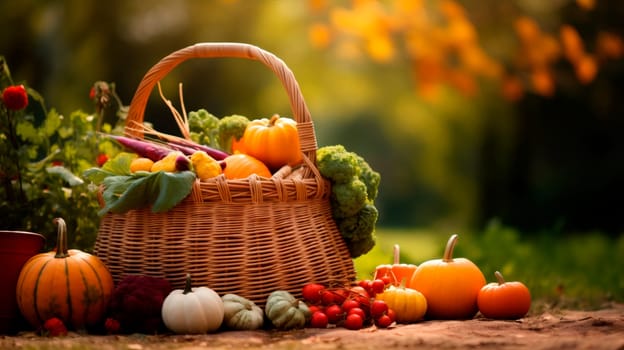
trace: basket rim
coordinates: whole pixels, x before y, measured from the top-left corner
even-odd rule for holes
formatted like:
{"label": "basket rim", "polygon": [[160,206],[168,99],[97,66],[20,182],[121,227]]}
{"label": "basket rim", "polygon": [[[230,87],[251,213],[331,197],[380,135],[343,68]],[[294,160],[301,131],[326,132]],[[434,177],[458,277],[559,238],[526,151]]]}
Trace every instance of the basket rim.
{"label": "basket rim", "polygon": [[191,45],[175,51],[162,58],[148,70],[141,80],[129,106],[124,132],[127,136],[137,138],[144,138],[143,132],[132,126],[143,123],[145,115],[145,109],[150,96],[156,85],[176,67],[187,60],[197,58],[239,58],[259,61],[272,71],[279,79],[288,96],[293,117],[297,124],[300,141],[300,149],[314,164],[316,158],[317,142],[312,119],[308,108],[298,83],[292,71],[285,62],[274,54],[252,44],[233,42],[204,42]]}

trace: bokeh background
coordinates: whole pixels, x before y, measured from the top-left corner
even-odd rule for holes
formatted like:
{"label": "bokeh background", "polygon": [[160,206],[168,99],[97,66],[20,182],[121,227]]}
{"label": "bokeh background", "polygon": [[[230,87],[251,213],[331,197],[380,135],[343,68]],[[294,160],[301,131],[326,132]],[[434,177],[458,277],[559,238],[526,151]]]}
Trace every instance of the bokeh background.
{"label": "bokeh background", "polygon": [[[25,0],[0,2],[0,54],[5,56],[16,79],[25,81],[44,96],[49,105],[66,114],[78,109],[93,110],[88,91],[95,81],[113,82],[122,101],[128,105],[141,78],[150,67],[167,54],[196,42],[233,41],[252,43],[280,56],[295,73],[314,119],[320,146],[340,143],[365,157],[383,176],[378,203],[381,227],[427,227],[445,231],[479,230],[494,218],[527,234],[551,231],[580,232],[599,231],[616,238],[623,232],[624,156],[624,43],[624,2],[613,0],[396,0],[308,1],[176,0],[45,1]],[[258,63],[232,59],[192,60],[175,69],[163,83],[165,94],[177,104],[177,83],[183,82],[186,109],[204,108],[219,116],[236,113],[260,118],[276,113],[290,115],[287,98],[275,76]],[[145,117],[163,131],[175,130],[172,117],[155,92]]]}

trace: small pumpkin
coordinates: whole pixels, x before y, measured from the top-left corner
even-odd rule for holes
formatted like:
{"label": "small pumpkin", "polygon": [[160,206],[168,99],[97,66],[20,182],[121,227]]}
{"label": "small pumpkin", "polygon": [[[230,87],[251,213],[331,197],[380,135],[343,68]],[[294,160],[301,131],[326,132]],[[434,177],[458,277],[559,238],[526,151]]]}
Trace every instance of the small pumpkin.
{"label": "small pumpkin", "polygon": [[23,316],[33,327],[38,328],[42,326],[46,320],[56,317],[69,327],[78,330],[82,330],[99,325],[103,319],[114,289],[114,283],[110,272],[101,260],[95,256],[76,249],[68,249],[67,242],[66,222],[61,218],[55,218],[54,223],[58,226],[57,247],[52,251],[35,255],[26,262],[19,275],[16,290],[16,295],[18,306]]}
{"label": "small pumpkin", "polygon": [[377,266],[375,272],[374,279],[388,280],[391,285],[398,286],[402,284],[405,285],[410,282],[417,267],[417,265],[411,264],[404,264],[400,263],[400,246],[395,243],[393,250],[393,264],[385,264]]}
{"label": "small pumpkin", "polygon": [[375,295],[376,299],[385,301],[389,309],[392,309],[395,313],[397,323],[412,323],[423,319],[427,309],[427,301],[423,294],[416,290],[402,286],[391,285],[383,291],[385,292]]}
{"label": "small pumpkin", "polygon": [[271,293],[267,299],[265,307],[265,313],[267,317],[277,329],[284,330],[303,328],[311,317],[311,313],[307,305],[303,302],[297,299],[290,293],[287,291],[279,290]]}
{"label": "small pumpkin", "polygon": [[175,333],[184,334],[201,334],[215,331],[221,326],[224,316],[224,305],[219,295],[213,290],[207,287],[192,287],[191,278],[190,273],[186,275],[185,289],[177,289],[172,291],[165,299],[162,306],[161,315],[166,327]]}
{"label": "small pumpkin", "polygon": [[235,153],[225,158],[224,161],[226,165],[223,171],[223,173],[227,179],[243,179],[248,177],[253,174],[255,174],[261,177],[270,178],[272,175],[267,166],[259,160],[249,155],[242,153]]}
{"label": "small pumpkin", "polygon": [[197,176],[200,180],[206,180],[217,176],[221,174],[223,170],[221,166],[218,161],[213,158],[204,151],[197,151],[192,154],[190,159],[194,170]]}
{"label": "small pumpkin", "polygon": [[264,322],[264,313],[261,308],[257,306],[254,302],[241,296],[234,294],[227,294],[221,297],[224,305],[224,323],[228,328],[238,330],[256,330],[263,326]]}
{"label": "small pumpkin", "polygon": [[482,287],[479,292],[477,301],[479,310],[485,317],[496,319],[517,319],[521,318],[527,314],[530,308],[531,302],[531,296],[528,288],[521,282],[516,281],[510,282],[506,282],[502,274],[496,270],[495,275],[498,282],[490,283]]}
{"label": "small pumpkin", "polygon": [[242,149],[248,154],[258,159],[267,165],[270,169],[274,171],[285,165],[295,166],[303,161],[299,137],[296,121],[290,118],[285,118],[275,114],[270,118],[255,119],[249,122],[242,137]]}
{"label": "small pumpkin", "polygon": [[427,301],[427,309],[426,318],[433,319],[470,319],[478,312],[477,297],[480,290],[485,284],[485,277],[479,268],[471,261],[465,258],[453,258],[452,254],[458,237],[455,233],[448,240],[442,259],[429,260],[419,265],[407,287],[420,291],[425,297]]}

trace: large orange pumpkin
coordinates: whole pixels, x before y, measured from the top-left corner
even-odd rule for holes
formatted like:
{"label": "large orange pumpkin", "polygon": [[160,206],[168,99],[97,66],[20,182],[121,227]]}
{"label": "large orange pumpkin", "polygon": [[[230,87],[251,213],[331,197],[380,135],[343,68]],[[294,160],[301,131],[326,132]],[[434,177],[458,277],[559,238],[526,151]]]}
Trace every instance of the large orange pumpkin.
{"label": "large orange pumpkin", "polygon": [[229,156],[224,159],[225,164],[225,168],[223,169],[223,173],[227,179],[242,179],[246,178],[252,174],[255,174],[261,177],[270,178],[272,175],[270,171],[264,163],[252,156],[242,153],[236,153]]}
{"label": "large orange pumpkin", "polygon": [[269,119],[265,118],[252,120],[247,126],[240,142],[242,145],[237,146],[239,150],[256,158],[264,163],[273,171],[277,170],[285,165],[289,165],[293,166],[301,163],[303,158],[300,148],[300,141],[296,121],[290,118],[284,118],[276,114]]}
{"label": "large orange pumpkin", "polygon": [[426,319],[470,319],[478,312],[477,298],[479,291],[486,283],[485,277],[479,268],[471,261],[465,258],[453,258],[453,252],[458,236],[453,234],[448,241],[442,259],[435,259],[426,261],[419,265],[413,275],[408,287],[420,291],[427,300],[427,310]]}
{"label": "large orange pumpkin", "polygon": [[52,251],[35,255],[25,263],[18,278],[16,296],[19,308],[23,316],[33,327],[38,328],[47,320],[53,317],[61,319],[67,326],[76,330],[82,330],[97,326],[102,322],[114,288],[114,283],[110,272],[100,259],[95,256],[76,249],[67,250],[67,237],[65,221],[60,217],[53,220],[58,226],[57,248]]}

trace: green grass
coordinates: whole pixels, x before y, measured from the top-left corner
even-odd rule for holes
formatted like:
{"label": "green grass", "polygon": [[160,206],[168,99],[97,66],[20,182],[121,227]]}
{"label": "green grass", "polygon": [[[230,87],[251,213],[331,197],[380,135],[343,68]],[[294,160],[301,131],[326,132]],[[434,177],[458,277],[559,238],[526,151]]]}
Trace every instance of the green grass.
{"label": "green grass", "polygon": [[[459,239],[454,252],[454,257],[463,257],[469,259],[479,266],[489,283],[494,281],[494,271],[499,270],[508,281],[520,281],[527,285],[533,295],[534,307],[566,307],[580,309],[596,309],[609,302],[624,302],[624,235],[615,238],[596,232],[569,234],[546,232],[536,235],[525,235],[494,220],[482,232],[472,233],[459,233]],[[453,232],[438,232],[433,230],[413,229],[399,229],[377,228],[377,244],[371,252],[355,260],[355,267],[359,278],[372,278],[376,265],[392,263],[392,247],[396,244],[400,245],[401,263],[419,264],[427,260],[441,258],[447,240]]]}

